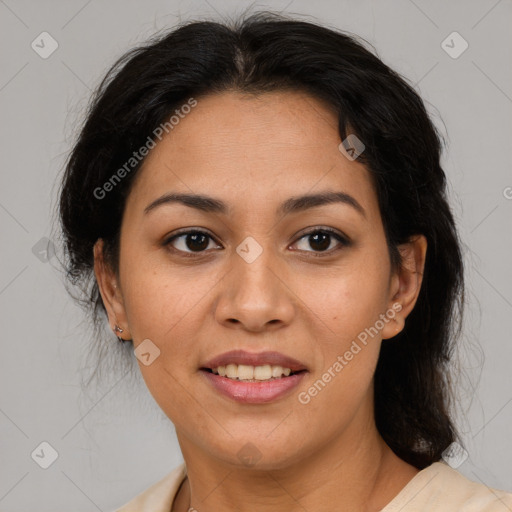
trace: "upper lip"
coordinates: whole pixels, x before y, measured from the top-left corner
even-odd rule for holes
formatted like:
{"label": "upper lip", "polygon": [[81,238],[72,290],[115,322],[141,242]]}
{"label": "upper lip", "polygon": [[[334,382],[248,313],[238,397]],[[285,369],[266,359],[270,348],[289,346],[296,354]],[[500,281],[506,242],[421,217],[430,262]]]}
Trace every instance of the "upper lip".
{"label": "upper lip", "polygon": [[242,350],[233,350],[216,356],[204,363],[201,367],[211,369],[230,364],[257,366],[269,365],[274,366],[280,366],[284,368],[288,368],[294,372],[308,369],[307,367],[297,360],[290,357],[274,351],[269,351],[253,353]]}

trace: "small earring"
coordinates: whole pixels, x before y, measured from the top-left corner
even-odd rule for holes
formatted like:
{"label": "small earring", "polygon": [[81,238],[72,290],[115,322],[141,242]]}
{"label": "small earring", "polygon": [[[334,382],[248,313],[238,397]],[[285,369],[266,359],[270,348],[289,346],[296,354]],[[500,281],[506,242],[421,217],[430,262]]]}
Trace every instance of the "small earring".
{"label": "small earring", "polygon": [[[125,331],[122,329],[116,324],[114,328],[114,332],[118,332],[121,333]],[[131,341],[133,340],[125,340],[119,336],[117,336],[117,338],[119,342]]]}

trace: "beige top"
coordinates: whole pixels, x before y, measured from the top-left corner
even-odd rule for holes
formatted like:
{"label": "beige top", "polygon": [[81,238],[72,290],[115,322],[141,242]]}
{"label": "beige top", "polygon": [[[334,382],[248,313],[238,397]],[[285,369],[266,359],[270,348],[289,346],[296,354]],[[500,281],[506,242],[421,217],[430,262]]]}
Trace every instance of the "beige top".
{"label": "beige top", "polygon": [[[512,512],[512,494],[510,493],[490,488],[482,484],[473,482],[443,462],[437,462],[419,472],[381,512]],[[177,492],[186,475],[186,467],[183,463],[162,479],[117,510],[116,512],[170,512]]]}

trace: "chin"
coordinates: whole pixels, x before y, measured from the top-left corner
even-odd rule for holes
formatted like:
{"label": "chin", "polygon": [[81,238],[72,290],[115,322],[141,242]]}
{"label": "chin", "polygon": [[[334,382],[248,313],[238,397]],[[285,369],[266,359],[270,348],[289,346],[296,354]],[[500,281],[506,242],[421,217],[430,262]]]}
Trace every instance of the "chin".
{"label": "chin", "polygon": [[[281,438],[275,438],[271,440],[267,435],[248,437],[245,430],[245,434],[239,437],[233,436],[227,443],[225,440],[219,441],[219,445],[212,449],[212,453],[226,464],[233,466],[237,469],[250,469],[256,471],[268,471],[286,469],[300,462],[303,457],[301,444],[301,452],[298,452],[298,443],[293,442],[294,436],[284,436]],[[229,447],[229,451],[225,450]]]}

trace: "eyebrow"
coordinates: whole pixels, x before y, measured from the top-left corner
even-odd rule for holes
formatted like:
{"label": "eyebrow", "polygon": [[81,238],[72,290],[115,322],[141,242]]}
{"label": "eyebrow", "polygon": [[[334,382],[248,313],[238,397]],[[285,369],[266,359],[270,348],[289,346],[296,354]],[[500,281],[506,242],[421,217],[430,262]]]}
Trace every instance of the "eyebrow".
{"label": "eyebrow", "polygon": [[[329,204],[338,203],[345,204],[351,207],[364,217],[366,218],[365,210],[357,200],[352,196],[344,192],[325,191],[320,193],[310,194],[290,198],[283,202],[277,210],[277,215],[285,215],[300,212],[312,208]],[[230,210],[227,204],[221,200],[208,196],[200,194],[166,193],[152,202],[144,209],[144,213],[146,214],[158,207],[163,205],[177,203],[209,213],[227,214]]]}

